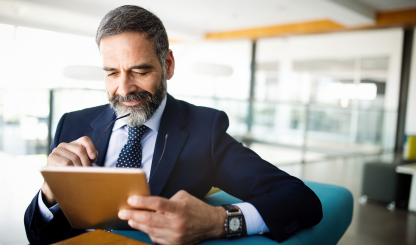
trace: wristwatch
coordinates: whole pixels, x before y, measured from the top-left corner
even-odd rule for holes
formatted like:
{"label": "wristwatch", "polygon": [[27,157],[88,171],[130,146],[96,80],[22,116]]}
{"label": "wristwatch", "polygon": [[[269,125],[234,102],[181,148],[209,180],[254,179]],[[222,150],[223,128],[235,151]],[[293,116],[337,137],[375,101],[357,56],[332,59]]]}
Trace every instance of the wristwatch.
{"label": "wristwatch", "polygon": [[228,238],[241,236],[245,234],[245,230],[244,217],[242,213],[237,207],[230,205],[220,205],[226,210],[227,216],[225,220],[224,227]]}

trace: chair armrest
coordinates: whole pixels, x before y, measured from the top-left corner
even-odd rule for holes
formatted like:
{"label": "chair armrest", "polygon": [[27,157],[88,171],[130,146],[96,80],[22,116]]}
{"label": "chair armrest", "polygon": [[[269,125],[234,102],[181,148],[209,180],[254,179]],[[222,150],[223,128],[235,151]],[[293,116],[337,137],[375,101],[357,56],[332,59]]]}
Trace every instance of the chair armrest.
{"label": "chair armrest", "polygon": [[[353,211],[353,198],[350,191],[343,187],[332,185],[306,181],[304,183],[311,189],[312,189],[319,198],[322,204],[323,212],[323,218],[319,224],[313,227],[302,230],[298,232],[288,239],[280,244],[285,245],[295,245],[299,244],[308,245],[330,245],[337,244],[351,223]],[[237,203],[242,202],[241,200],[230,195],[222,191],[221,191],[204,198],[204,201],[210,205],[217,206],[224,204]],[[238,239],[239,244],[277,244],[277,242],[261,236],[249,236]],[[232,244],[232,240],[220,239],[200,243],[203,244]]]}

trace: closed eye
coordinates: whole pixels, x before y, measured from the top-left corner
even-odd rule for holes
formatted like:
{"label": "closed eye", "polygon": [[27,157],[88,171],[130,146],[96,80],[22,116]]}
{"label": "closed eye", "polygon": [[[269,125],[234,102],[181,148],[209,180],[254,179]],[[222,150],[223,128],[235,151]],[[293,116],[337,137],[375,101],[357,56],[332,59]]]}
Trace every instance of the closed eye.
{"label": "closed eye", "polygon": [[133,72],[134,74],[141,75],[146,75],[148,72],[141,73],[139,72]]}

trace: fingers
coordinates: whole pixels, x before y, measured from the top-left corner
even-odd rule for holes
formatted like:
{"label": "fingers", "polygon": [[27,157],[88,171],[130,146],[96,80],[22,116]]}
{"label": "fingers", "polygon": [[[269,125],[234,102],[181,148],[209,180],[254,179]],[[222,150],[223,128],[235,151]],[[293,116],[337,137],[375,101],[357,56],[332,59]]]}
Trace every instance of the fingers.
{"label": "fingers", "polygon": [[97,160],[98,154],[93,143],[89,137],[85,136],[84,136],[70,143],[73,143],[81,146],[84,147],[91,162],[95,162]]}
{"label": "fingers", "polygon": [[82,137],[77,140],[70,143],[62,143],[57,146],[48,157],[48,166],[91,166],[91,162],[95,162],[97,158],[98,154],[93,145],[91,140],[87,137]]}
{"label": "fingers", "polygon": [[67,150],[66,146],[60,144],[57,148],[56,147],[48,158],[48,165],[59,166],[82,166],[81,160],[78,155]]}
{"label": "fingers", "polygon": [[[78,160],[80,164],[80,165],[75,165],[75,162],[74,163],[75,166],[90,166],[90,160],[87,154],[86,149],[82,146],[71,143],[69,144],[64,144],[63,146],[65,149],[65,153],[62,152],[62,154],[66,154],[65,156],[65,158],[67,154],[69,156],[72,154],[76,156],[76,159],[74,160]],[[71,160],[74,158],[70,158]]]}
{"label": "fingers", "polygon": [[[208,238],[221,237],[224,232],[224,211],[221,206],[218,209],[207,204],[184,191],[179,191],[170,199],[154,196],[131,196],[128,200],[128,204],[135,209],[131,210],[123,210],[119,212],[119,217],[124,220],[128,220],[130,226],[146,233],[151,237],[152,241],[161,244],[194,244],[197,242]],[[155,210],[156,212],[148,211]]]}
{"label": "fingers", "polygon": [[165,237],[169,237],[170,231],[162,228],[152,227],[149,226],[145,224],[142,224],[133,220],[129,220],[128,224],[133,228],[139,230],[148,234],[154,244],[173,244],[173,243],[168,241]]}
{"label": "fingers", "polygon": [[169,241],[164,238],[171,237],[172,231],[168,228],[170,228],[170,220],[162,214],[148,211],[130,210],[121,210],[119,213],[119,218],[124,220],[128,220],[128,224],[133,228],[144,232],[149,235],[153,243],[160,244],[172,244],[172,242],[167,242]]}
{"label": "fingers", "polygon": [[182,222],[178,222],[176,217],[174,218],[170,217],[170,218],[167,217],[165,222],[159,224],[163,225],[161,227],[155,226],[152,224],[153,216],[157,213],[151,213],[152,218],[148,219],[150,223],[144,223],[137,220],[131,219],[128,220],[128,224],[133,228],[144,232],[149,235],[153,243],[160,244],[194,244],[199,243],[202,239],[193,236],[192,233],[195,228],[198,229],[197,227],[192,227],[187,226]]}
{"label": "fingers", "polygon": [[139,209],[144,209],[158,211],[162,212],[175,213],[178,208],[179,203],[172,201],[169,200],[165,198],[154,196],[132,196],[128,198],[128,204],[134,208]]}
{"label": "fingers", "polygon": [[169,227],[170,220],[164,215],[162,214],[149,211],[133,210],[121,210],[118,215],[120,219],[125,220],[132,220],[136,222],[145,224],[152,227]]}
{"label": "fingers", "polygon": [[160,245],[167,244],[172,244],[170,243],[165,239],[163,238],[153,237],[155,236],[150,236],[150,238],[152,242],[152,243],[157,244],[162,244]]}

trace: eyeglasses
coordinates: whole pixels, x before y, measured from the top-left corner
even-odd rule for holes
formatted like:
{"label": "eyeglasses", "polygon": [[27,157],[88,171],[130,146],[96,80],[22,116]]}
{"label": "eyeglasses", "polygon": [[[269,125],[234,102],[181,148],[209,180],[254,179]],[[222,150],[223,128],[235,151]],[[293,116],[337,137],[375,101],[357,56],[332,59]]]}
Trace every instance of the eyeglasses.
{"label": "eyeglasses", "polygon": [[[95,147],[95,149],[103,136],[108,130],[115,122],[116,121],[123,118],[130,116],[130,113],[129,113],[125,115],[117,118],[112,121],[101,135],[94,145]],[[164,147],[161,156],[157,165],[154,172],[153,173],[149,179],[148,183],[150,183],[151,180],[156,172],[163,157],[165,151],[168,138],[168,134],[166,134],[165,138]],[[97,163],[92,163],[91,166],[94,167],[101,167],[96,164]]]}
{"label": "eyeglasses", "polygon": [[112,121],[101,135],[94,145],[96,147],[105,133],[107,132],[111,125],[113,125],[115,121],[116,121],[123,118],[130,116],[130,113],[129,113],[125,115],[115,119],[115,120]]}

